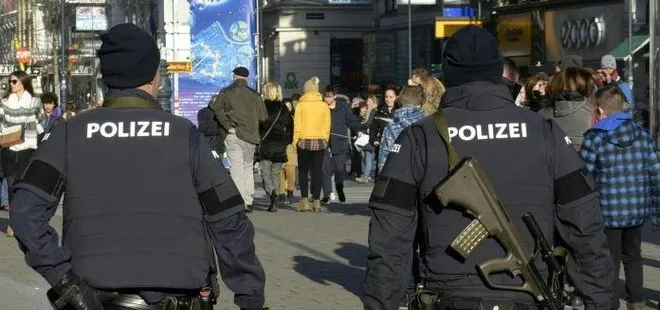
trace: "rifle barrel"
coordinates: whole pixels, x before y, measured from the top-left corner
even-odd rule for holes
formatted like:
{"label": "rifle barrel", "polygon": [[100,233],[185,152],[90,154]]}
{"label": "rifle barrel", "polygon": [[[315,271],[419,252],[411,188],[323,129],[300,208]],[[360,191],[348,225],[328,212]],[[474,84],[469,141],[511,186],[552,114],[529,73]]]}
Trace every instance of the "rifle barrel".
{"label": "rifle barrel", "polygon": [[527,212],[522,218],[525,224],[529,230],[533,238],[540,248],[541,253],[544,259],[551,269],[557,271],[562,270],[562,268],[555,256],[554,257],[552,248],[549,244],[536,220],[534,216],[531,212]]}

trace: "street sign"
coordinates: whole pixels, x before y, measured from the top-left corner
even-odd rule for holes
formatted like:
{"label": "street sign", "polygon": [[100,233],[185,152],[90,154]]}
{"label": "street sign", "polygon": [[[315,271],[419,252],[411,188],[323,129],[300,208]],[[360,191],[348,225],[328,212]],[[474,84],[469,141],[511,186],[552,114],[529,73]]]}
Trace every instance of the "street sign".
{"label": "street sign", "polygon": [[169,73],[190,73],[192,70],[192,65],[191,61],[183,61],[181,62],[168,62],[168,68],[167,68]]}
{"label": "street sign", "polygon": [[436,5],[436,0],[397,0],[397,5],[406,5],[410,4],[411,5]]}
{"label": "street sign", "polygon": [[40,75],[41,73],[41,68],[39,67],[26,67],[25,72],[30,75]]}
{"label": "street sign", "polygon": [[480,27],[484,26],[482,20],[459,18],[436,18],[435,23],[435,38],[437,39],[450,37],[452,35],[457,31],[462,28],[468,25],[474,25]]}
{"label": "street sign", "polygon": [[77,4],[105,4],[106,2],[106,0],[66,0],[66,3]]}
{"label": "street sign", "polygon": [[73,76],[90,76],[94,75],[94,69],[92,65],[76,65],[72,70],[71,68],[70,75]]}
{"label": "street sign", "polygon": [[0,76],[7,76],[18,69],[16,65],[12,64],[0,64]]}

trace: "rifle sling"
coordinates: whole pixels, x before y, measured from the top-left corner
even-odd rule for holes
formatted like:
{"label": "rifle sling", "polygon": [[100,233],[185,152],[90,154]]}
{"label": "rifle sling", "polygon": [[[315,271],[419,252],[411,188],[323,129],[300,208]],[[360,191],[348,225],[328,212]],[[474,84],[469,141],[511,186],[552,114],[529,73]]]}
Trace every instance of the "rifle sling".
{"label": "rifle sling", "polygon": [[450,171],[459,163],[461,158],[455,150],[451,144],[448,131],[448,127],[447,122],[440,109],[434,113],[434,117],[436,128],[445,143],[448,155],[448,160]]}

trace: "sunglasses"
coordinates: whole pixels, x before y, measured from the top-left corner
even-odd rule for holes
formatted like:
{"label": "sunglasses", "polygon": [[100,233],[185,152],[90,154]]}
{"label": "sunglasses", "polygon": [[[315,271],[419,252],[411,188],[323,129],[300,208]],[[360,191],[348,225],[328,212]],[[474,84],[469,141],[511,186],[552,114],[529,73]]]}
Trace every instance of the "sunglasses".
{"label": "sunglasses", "polygon": [[13,85],[15,85],[20,81],[16,80],[10,80],[10,83]]}

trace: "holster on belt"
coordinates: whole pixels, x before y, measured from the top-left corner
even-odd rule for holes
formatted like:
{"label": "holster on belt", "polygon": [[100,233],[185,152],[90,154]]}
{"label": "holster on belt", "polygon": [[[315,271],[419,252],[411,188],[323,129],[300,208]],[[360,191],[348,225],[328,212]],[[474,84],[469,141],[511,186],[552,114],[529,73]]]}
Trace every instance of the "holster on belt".
{"label": "holster on belt", "polygon": [[440,299],[440,294],[433,291],[425,290],[423,285],[419,284],[417,287],[413,298],[410,305],[409,305],[411,310],[435,310],[440,308],[437,308]]}

